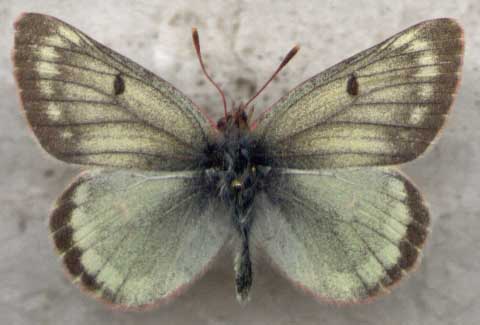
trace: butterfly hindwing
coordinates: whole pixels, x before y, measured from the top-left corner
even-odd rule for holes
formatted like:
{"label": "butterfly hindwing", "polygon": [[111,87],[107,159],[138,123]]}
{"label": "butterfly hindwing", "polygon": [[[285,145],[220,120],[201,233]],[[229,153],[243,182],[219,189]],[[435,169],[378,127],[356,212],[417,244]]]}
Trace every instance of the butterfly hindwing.
{"label": "butterfly hindwing", "polygon": [[141,308],[166,299],[185,287],[201,274],[226,241],[229,230],[222,206],[205,195],[205,184],[196,172],[155,173],[151,172],[97,170],[83,173],[65,192],[59,199],[50,219],[50,228],[54,242],[70,275],[77,282],[95,296],[116,306],[127,308]]}
{"label": "butterfly hindwing", "polygon": [[281,169],[273,174],[264,193],[259,195],[254,206],[256,216],[252,231],[252,237],[258,246],[264,250],[274,264],[291,280],[312,294],[329,302],[344,303],[361,302],[385,292],[415,265],[428,232],[429,217],[428,211],[415,187],[396,170],[389,168],[348,168],[344,169],[316,171]]}
{"label": "butterfly hindwing", "polygon": [[27,118],[42,146],[56,158],[69,162],[91,165],[137,168],[152,170],[180,170],[197,167],[210,133],[214,131],[209,121],[194,105],[190,100],[168,83],[126,58],[100,44],[66,23],[49,16],[37,14],[24,14],[16,23],[14,60],[16,77]]}
{"label": "butterfly hindwing", "polygon": [[436,19],[415,25],[377,45],[342,62],[308,80],[290,92],[258,119],[254,132],[260,145],[264,148],[265,156],[260,158],[271,166],[307,169],[386,165],[402,163],[414,159],[424,151],[443,125],[455,95],[463,57],[463,33],[461,27],[452,19]]}

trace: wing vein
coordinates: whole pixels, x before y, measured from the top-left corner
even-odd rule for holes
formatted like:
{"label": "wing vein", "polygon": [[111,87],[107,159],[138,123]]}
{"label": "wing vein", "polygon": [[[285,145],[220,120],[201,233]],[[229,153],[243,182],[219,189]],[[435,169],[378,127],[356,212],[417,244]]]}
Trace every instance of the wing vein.
{"label": "wing vein", "polygon": [[35,59],[30,60],[26,61],[23,62],[40,62],[51,63],[60,66],[65,66],[74,68],[90,72],[92,72],[104,75],[115,76],[117,75],[117,73],[113,73],[97,70],[90,68],[78,65],[72,63],[68,63],[65,61],[59,61],[35,58]]}
{"label": "wing vein", "polygon": [[[196,124],[197,127],[202,131],[201,133],[205,142],[207,142],[207,136],[204,131],[200,124],[200,121],[196,117],[193,111],[183,109],[178,105],[176,101],[171,98],[170,94],[165,92],[157,86],[155,82],[148,84],[142,79],[135,77],[130,76],[148,87],[152,87],[161,93],[176,107],[184,114],[190,117],[190,121]],[[127,69],[132,73],[136,75],[136,73],[130,65],[123,62],[120,62],[114,52],[96,41],[92,40],[95,45],[95,49],[114,61],[118,64]],[[158,78],[162,82],[173,91],[177,91],[174,87],[169,85],[168,83],[154,74],[148,70],[142,67],[138,66],[139,70],[151,80],[153,75]],[[198,108],[194,107],[193,108],[198,111]],[[191,105],[195,106],[192,102]],[[131,62],[136,65],[138,64]]]}
{"label": "wing vein", "polygon": [[[276,139],[275,142],[289,138],[296,135],[307,131],[314,128],[324,125],[328,122],[332,124],[338,123],[336,122],[331,122],[332,119],[341,114],[346,112],[353,107],[356,103],[347,103],[338,110],[327,116],[323,119],[317,122],[310,126],[292,133],[291,133],[284,137]],[[383,91],[386,89],[401,86],[415,84],[437,84],[437,82],[431,81],[414,81],[416,82],[400,83],[374,88],[367,93],[362,96],[367,96],[371,94],[376,92]],[[368,124],[374,125],[383,125],[381,124],[372,122]],[[402,127],[398,125],[387,125],[389,124],[383,126]],[[412,126],[407,128],[415,128],[422,129],[421,127]],[[352,122],[352,124],[361,124],[363,123],[357,122]],[[438,129],[436,128],[425,128],[428,129]],[[344,122],[338,122],[340,123],[347,123],[346,121]],[[364,103],[365,105],[369,103]],[[367,124],[365,121],[364,124]]]}
{"label": "wing vein", "polygon": [[157,158],[162,158],[167,159],[173,157],[180,160],[194,161],[198,158],[191,156],[167,155],[166,154],[150,153],[137,151],[117,150],[103,150],[105,151],[89,152],[88,151],[82,152],[59,152],[58,154],[63,157],[67,157],[90,156],[100,155],[117,154],[123,154],[140,155],[148,157]]}
{"label": "wing vein", "polygon": [[136,114],[130,110],[125,106],[116,100],[109,94],[105,93],[97,88],[83,83],[54,78],[47,78],[40,77],[36,78],[30,78],[25,80],[30,80],[34,81],[39,80],[55,81],[60,82],[67,84],[73,84],[77,86],[82,87],[93,90],[99,94],[113,99],[116,104],[124,110],[133,116],[140,121],[143,121],[145,125],[150,127],[160,132],[167,134],[178,141],[178,142],[183,144],[188,147],[195,149],[192,145],[170,132],[153,124],[146,120],[141,118]]}

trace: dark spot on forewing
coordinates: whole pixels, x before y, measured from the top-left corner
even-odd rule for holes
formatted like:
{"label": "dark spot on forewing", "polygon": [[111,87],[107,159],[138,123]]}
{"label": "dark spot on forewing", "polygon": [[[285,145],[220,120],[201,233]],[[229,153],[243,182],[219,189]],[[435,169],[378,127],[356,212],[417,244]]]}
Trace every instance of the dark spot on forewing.
{"label": "dark spot on forewing", "polygon": [[347,82],[347,88],[346,86],[347,93],[351,95],[352,96],[357,96],[359,91],[359,86],[357,78],[354,74],[351,74],[348,79]]}
{"label": "dark spot on forewing", "polygon": [[124,93],[125,89],[125,84],[124,80],[120,74],[117,74],[115,78],[113,88],[114,86],[114,94],[117,95]]}

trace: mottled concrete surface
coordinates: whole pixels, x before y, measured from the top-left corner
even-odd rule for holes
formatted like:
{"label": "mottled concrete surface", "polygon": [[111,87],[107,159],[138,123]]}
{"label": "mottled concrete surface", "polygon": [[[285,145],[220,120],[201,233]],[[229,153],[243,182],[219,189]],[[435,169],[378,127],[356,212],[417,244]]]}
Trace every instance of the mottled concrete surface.
{"label": "mottled concrete surface", "polygon": [[[480,173],[479,167],[480,85],[480,6],[477,0],[461,1],[358,1],[124,1],[68,1],[0,0],[0,9],[0,324],[360,324],[477,324],[480,317]],[[174,302],[155,311],[141,314],[111,312],[102,305],[84,295],[65,278],[48,238],[47,217],[53,201],[80,169],[51,159],[35,143],[20,112],[13,79],[10,52],[13,42],[13,21],[23,10],[47,13],[67,21],[104,43],[154,71],[177,86],[201,105],[220,115],[220,101],[215,91],[202,77],[191,45],[190,27],[194,25],[200,29],[206,61],[214,76],[235,100],[243,99],[271,73],[279,60],[294,43],[302,44],[301,52],[256,104],[263,108],[299,82],[350,55],[376,43],[410,25],[429,18],[447,16],[457,18],[466,29],[466,53],[463,79],[457,101],[447,126],[434,147],[418,160],[403,167],[422,189],[431,207],[433,223],[423,262],[417,271],[391,294],[372,304],[338,308],[320,304],[297,290],[262,261],[258,261],[253,298],[247,306],[242,307],[234,300],[231,257],[227,252],[214,265],[210,272]]]}

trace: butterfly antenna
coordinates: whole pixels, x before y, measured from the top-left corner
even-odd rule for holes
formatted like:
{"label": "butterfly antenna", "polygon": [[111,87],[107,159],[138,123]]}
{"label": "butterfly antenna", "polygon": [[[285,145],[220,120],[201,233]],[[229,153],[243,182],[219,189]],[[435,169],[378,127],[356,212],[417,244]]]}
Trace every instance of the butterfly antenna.
{"label": "butterfly antenna", "polygon": [[[252,101],[258,97],[258,96],[270,83],[287,64],[292,58],[296,55],[300,48],[299,45],[295,45],[288,53],[275,71],[265,84],[258,90],[256,94],[251,97],[244,106],[246,109]],[[250,110],[249,115],[252,115],[254,109],[252,105],[251,112]]]}
{"label": "butterfly antenna", "polygon": [[203,72],[206,77],[216,88],[220,94],[223,102],[225,118],[227,117],[227,105],[225,95],[221,88],[213,80],[209,75],[206,70],[203,61],[201,54],[200,44],[199,37],[197,29],[194,26],[192,29],[192,36],[194,45],[196,52],[198,58]]}

